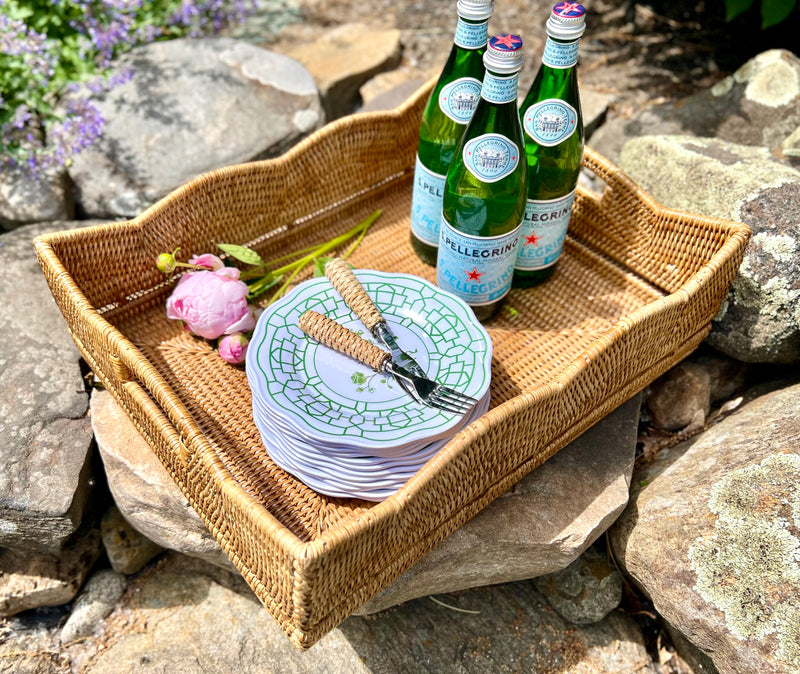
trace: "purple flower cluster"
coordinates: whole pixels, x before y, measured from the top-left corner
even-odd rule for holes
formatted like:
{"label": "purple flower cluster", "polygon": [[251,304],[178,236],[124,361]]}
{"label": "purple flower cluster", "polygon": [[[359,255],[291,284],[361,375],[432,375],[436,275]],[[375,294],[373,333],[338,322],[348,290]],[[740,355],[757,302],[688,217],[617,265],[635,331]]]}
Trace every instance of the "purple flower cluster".
{"label": "purple flower cluster", "polygon": [[[159,40],[188,35],[194,37],[217,32],[225,26],[241,22],[257,8],[259,0],[168,0],[158,3],[141,0],[54,0],[38,10],[42,32],[35,30],[11,10],[26,6],[22,0],[0,0],[0,166],[19,166],[35,172],[55,166],[68,164],[71,157],[95,142],[103,132],[104,119],[88,96],[100,94],[130,79],[133,70],[112,69],[114,59],[135,46]],[[77,51],[78,58],[66,59],[69,48]],[[77,84],[82,84],[89,93],[80,97]],[[88,67],[75,68],[75,61],[86,63]],[[158,7],[162,15],[157,19],[152,18]],[[55,26],[55,32],[48,35],[48,26]],[[62,20],[65,15],[71,17],[68,22]],[[48,21],[57,15],[58,21]]]}
{"label": "purple flower cluster", "polygon": [[182,0],[180,8],[174,13],[169,22],[170,26],[177,26],[187,29],[190,37],[197,37],[205,34],[218,32],[225,26],[241,23],[257,8],[258,0],[251,0],[247,2],[243,0],[201,0]]}
{"label": "purple flower cluster", "polygon": [[[21,60],[29,70],[31,75],[42,81],[49,81],[54,74],[57,63],[57,59],[53,53],[53,43],[48,40],[46,35],[37,32],[26,25],[23,21],[11,19],[4,13],[0,13],[0,53],[9,56],[21,57]],[[0,1],[0,8],[5,4]]]}

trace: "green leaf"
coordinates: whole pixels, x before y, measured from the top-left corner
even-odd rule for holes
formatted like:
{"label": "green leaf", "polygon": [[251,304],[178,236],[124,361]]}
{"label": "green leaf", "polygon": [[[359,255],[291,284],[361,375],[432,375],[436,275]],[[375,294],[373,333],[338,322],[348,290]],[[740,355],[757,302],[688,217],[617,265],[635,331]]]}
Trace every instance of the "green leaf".
{"label": "green leaf", "polygon": [[265,264],[261,257],[258,253],[247,247],[233,244],[217,244],[217,247],[234,258],[247,264],[258,266],[262,266]]}
{"label": "green leaf", "polygon": [[761,5],[762,29],[766,29],[782,22],[791,14],[796,5],[796,0],[762,0]]}
{"label": "green leaf", "polygon": [[730,21],[751,7],[754,1],[755,0],[725,0],[726,14],[726,21]]}

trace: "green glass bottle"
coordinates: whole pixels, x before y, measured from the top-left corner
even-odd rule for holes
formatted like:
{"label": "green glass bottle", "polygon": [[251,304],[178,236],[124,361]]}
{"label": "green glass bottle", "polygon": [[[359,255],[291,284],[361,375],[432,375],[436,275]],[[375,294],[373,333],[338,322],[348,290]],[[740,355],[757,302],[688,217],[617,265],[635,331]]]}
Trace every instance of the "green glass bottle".
{"label": "green glass bottle", "polygon": [[578,42],[585,29],[585,8],[580,4],[563,2],[554,6],[546,25],[548,36],[539,70],[529,91],[520,108],[520,120],[524,129],[527,170],[527,202],[514,278],[514,287],[528,287],[542,282],[551,276],[563,249],[582,161],[584,142],[584,132],[577,77]]}
{"label": "green glass bottle", "polygon": [[518,74],[523,64],[522,40],[517,35],[499,35],[491,38],[484,56],[485,74],[479,103],[459,143],[446,177],[437,263],[437,284],[467,302],[479,320],[487,320],[497,311],[511,286],[526,198],[526,166],[523,155],[524,145],[517,107]]}
{"label": "green glass bottle", "polygon": [[482,60],[488,37],[488,22],[493,10],[492,0],[459,0],[457,4],[458,22],[451,52],[423,112],[415,169],[411,216],[411,243],[418,256],[426,263],[435,265],[436,261],[445,177],[457,145],[479,101],[484,69]]}

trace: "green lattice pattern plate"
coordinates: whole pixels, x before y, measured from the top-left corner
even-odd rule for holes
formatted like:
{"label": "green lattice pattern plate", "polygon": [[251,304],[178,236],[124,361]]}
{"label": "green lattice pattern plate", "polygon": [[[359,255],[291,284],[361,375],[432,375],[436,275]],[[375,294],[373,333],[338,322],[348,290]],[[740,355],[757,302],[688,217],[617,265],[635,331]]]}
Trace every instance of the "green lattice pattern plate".
{"label": "green lattice pattern plate", "polygon": [[[254,406],[282,420],[312,441],[376,451],[413,444],[419,445],[450,435],[465,421],[461,417],[415,403],[389,376],[377,372],[308,338],[297,326],[299,317],[309,308],[324,314],[372,341],[371,336],[325,278],[316,278],[303,283],[260,315],[247,356],[247,375],[254,398]],[[356,276],[382,313],[403,348],[410,352],[432,378],[480,400],[488,392],[491,373],[491,340],[466,303],[422,279],[409,275],[358,269]]]}

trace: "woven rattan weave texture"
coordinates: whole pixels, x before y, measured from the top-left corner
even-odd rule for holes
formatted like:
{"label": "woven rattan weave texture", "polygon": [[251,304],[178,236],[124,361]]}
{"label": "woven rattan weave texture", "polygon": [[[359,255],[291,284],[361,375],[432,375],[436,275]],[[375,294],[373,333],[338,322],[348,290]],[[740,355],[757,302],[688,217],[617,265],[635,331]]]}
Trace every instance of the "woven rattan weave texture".
{"label": "woven rattan weave texture", "polygon": [[252,420],[250,391],[243,370],[225,364],[204,342],[189,336],[165,316],[164,303],[172,287],[154,267],[157,254],[180,247],[183,257],[215,250],[215,242],[248,244],[267,259],[320,242],[346,231],[378,207],[384,212],[350,260],[357,267],[412,273],[434,281],[435,272],[416,258],[408,241],[411,184],[419,119],[429,90],[424,89],[397,111],[354,115],[325,127],[280,158],[213,171],[180,188],[132,221],[49,235],[35,240],[37,254],[54,296],[87,363],[126,411],[266,608],[298,647],[309,647],[454,530],[566,444],[694,349],[703,339],[737,271],[750,232],[745,225],[663,209],[608,161],[587,149],[584,164],[608,184],[602,196],[579,189],[565,254],[553,278],[540,287],[510,292],[507,310],[487,325],[494,347],[491,411],[457,435],[396,495],[379,504],[320,496],[273,464]]}

